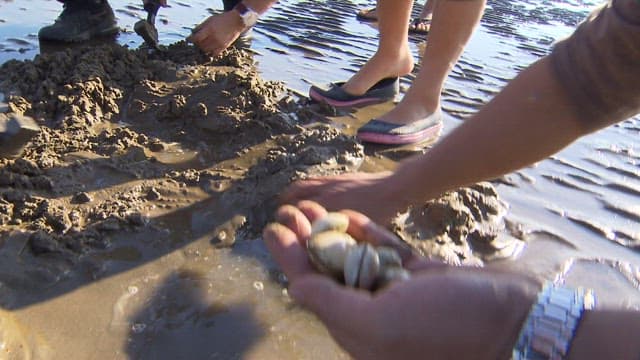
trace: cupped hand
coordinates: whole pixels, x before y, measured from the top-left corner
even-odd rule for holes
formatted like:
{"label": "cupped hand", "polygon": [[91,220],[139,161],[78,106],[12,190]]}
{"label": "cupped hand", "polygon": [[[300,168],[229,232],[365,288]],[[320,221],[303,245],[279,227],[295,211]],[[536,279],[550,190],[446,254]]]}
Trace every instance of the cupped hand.
{"label": "cupped hand", "polygon": [[394,283],[374,293],[345,287],[328,277],[315,272],[308,259],[305,247],[311,232],[311,222],[327,213],[325,209],[312,201],[302,201],[297,206],[285,205],[278,210],[275,222],[264,229],[264,239],[274,258],[290,281],[289,293],[299,303],[318,316],[338,343],[355,358],[379,359],[392,358],[457,358],[494,359],[508,358],[520,328],[539,288],[539,283],[525,276],[510,272],[473,268],[456,268],[422,260],[405,247],[395,236],[360,213],[353,211],[344,211],[350,220],[348,232],[357,240],[398,247],[407,268],[413,270],[411,279]]}
{"label": "cupped hand", "polygon": [[239,16],[231,11],[211,16],[195,28],[187,40],[192,42],[204,52],[214,57],[219,55],[233,43],[240,35],[245,28]]}
{"label": "cupped hand", "polygon": [[311,178],[295,182],[287,188],[281,197],[282,203],[293,204],[303,200],[310,200],[318,203],[332,211],[343,209],[351,209],[365,214],[372,220],[385,225],[399,211],[403,210],[402,198],[396,195],[402,189],[397,189],[388,183],[392,173],[387,171],[378,173],[350,173],[333,176]]}

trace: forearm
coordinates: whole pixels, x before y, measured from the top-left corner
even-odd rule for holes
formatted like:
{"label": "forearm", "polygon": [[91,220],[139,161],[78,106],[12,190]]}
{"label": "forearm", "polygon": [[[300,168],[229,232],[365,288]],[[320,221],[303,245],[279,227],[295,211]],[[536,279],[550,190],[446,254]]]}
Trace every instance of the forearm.
{"label": "forearm", "polygon": [[393,186],[403,191],[391,196],[404,199],[403,207],[413,202],[430,199],[446,191],[483,180],[491,179],[541,160],[563,148],[581,136],[632,116],[640,109],[640,84],[637,80],[639,73],[637,64],[640,59],[640,51],[636,45],[640,38],[640,5],[634,0],[614,0],[590,16],[571,37],[557,45],[552,54],[527,69],[515,79],[492,101],[479,112],[435,146],[425,157],[413,159],[402,165],[392,180]]}
{"label": "forearm", "polygon": [[441,140],[424,156],[412,158],[400,165],[394,176],[390,179],[396,188],[403,192],[398,194],[408,203],[430,199],[450,190],[485,180],[495,178],[545,158],[561,149],[585,133],[585,129],[575,115],[561,88],[553,76],[548,59],[543,59],[522,72],[500,93],[474,116],[467,120],[450,134]]}
{"label": "forearm", "polygon": [[636,360],[640,359],[640,342],[637,337],[640,332],[640,311],[629,311],[600,310],[585,312],[571,345],[568,358],[573,359],[617,359],[621,360],[630,359]]}

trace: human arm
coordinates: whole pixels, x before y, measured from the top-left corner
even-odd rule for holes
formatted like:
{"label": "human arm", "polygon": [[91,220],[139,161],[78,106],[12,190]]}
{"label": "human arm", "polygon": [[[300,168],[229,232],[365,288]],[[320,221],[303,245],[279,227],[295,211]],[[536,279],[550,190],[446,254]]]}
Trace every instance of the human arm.
{"label": "human arm", "polygon": [[[315,203],[305,201],[294,207],[289,205],[280,208],[276,216],[277,223],[268,225],[264,231],[263,238],[274,258],[289,279],[289,294],[299,303],[318,316],[338,343],[355,358],[380,359],[403,359],[424,358],[427,353],[430,358],[483,359],[509,359],[519,333],[540,288],[540,284],[528,276],[507,270],[455,267],[431,263],[412,255],[403,248],[401,253],[413,275],[409,280],[395,283],[373,294],[345,287],[325,276],[317,274],[310,265],[305,249],[306,239],[310,236],[311,228],[310,222],[326,214],[326,210]],[[585,311],[571,345],[569,359],[637,359],[640,354],[640,345],[634,337],[640,330],[640,312],[628,310],[598,310]],[[359,240],[388,245],[399,244],[393,235],[369,220],[366,216],[352,211],[344,211],[350,218],[349,233]]]}
{"label": "human arm", "polygon": [[[193,33],[187,38],[203,51],[213,56],[217,56],[234,42],[246,28],[242,20],[237,11],[232,10],[211,16],[195,28]],[[242,3],[246,6],[259,14],[266,12],[278,0],[243,0]]]}
{"label": "human arm", "polygon": [[[388,178],[387,189],[396,189],[394,194],[389,194],[397,210],[407,206],[412,202],[428,200],[448,191],[480,181],[495,178],[548,157],[587,133],[585,126],[576,116],[570,103],[553,75],[549,59],[545,58],[529,67],[518,76],[498,95],[478,112],[437,144],[423,156],[413,158],[400,164],[394,175]],[[611,124],[618,119],[611,119]]]}
{"label": "human arm", "polygon": [[[568,360],[579,359],[640,359],[640,343],[637,336],[640,330],[640,311],[609,309],[587,311],[583,314],[581,322],[574,337],[568,356]],[[616,351],[615,356],[610,351]]]}
{"label": "human arm", "polygon": [[293,202],[303,199],[314,200],[331,209],[348,208],[364,212],[376,221],[385,222],[397,212],[412,204],[420,203],[435,197],[447,191],[507,173],[542,159],[554,153],[586,133],[585,129],[577,119],[564,93],[555,79],[548,59],[544,59],[526,69],[481,110],[433,146],[427,153],[404,161],[392,174],[353,174],[305,181],[294,184],[284,195],[284,202]]}
{"label": "human arm", "polygon": [[[352,208],[365,213],[377,221],[385,222],[397,212],[412,204],[421,203],[448,191],[483,180],[491,179],[541,160],[563,148],[583,135],[627,118],[640,109],[640,84],[636,65],[640,58],[640,49],[636,46],[640,30],[640,4],[632,0],[618,0],[583,25],[567,40],[558,45],[553,54],[540,60],[526,69],[512,81],[491,101],[426,153],[403,162],[393,174],[350,174],[298,182],[289,188],[283,196],[283,201],[294,203],[301,199],[315,200],[331,209]],[[632,14],[632,20],[625,18]]]}
{"label": "human arm", "polygon": [[[289,292],[293,298],[318,316],[339,344],[355,358],[377,359],[396,358],[424,358],[425,353],[434,358],[458,358],[495,359],[506,358],[539,287],[537,282],[526,276],[492,270],[448,267],[440,263],[430,263],[407,252],[405,248],[399,247],[405,266],[414,273],[410,280],[396,283],[374,294],[365,291],[349,289],[322,275],[317,274],[309,263],[305,248],[306,240],[310,234],[310,221],[323,216],[327,210],[312,202],[301,202],[299,207],[287,206],[280,208],[276,216],[278,223],[268,225],[264,231],[264,241],[289,280]],[[396,237],[361,214],[345,210],[350,220],[348,232],[356,239],[389,246],[400,244]]]}

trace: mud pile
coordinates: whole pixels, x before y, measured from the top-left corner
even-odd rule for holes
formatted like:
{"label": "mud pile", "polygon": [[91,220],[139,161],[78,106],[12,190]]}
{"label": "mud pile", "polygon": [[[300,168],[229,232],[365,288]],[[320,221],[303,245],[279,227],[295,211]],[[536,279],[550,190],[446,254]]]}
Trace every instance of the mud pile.
{"label": "mud pile", "polygon": [[[332,115],[332,109],[302,103],[278,83],[263,81],[257,73],[250,54],[236,48],[218,58],[211,59],[182,41],[160,53],[109,45],[41,55],[30,61],[9,61],[0,68],[0,90],[5,94],[9,112],[33,117],[42,127],[41,133],[27,146],[22,157],[15,160],[0,160],[0,234],[3,240],[26,239],[17,256],[27,251],[34,257],[53,256],[74,264],[80,255],[111,248],[118,235],[137,234],[157,239],[160,232],[173,242],[182,243],[207,235],[216,246],[232,246],[237,240],[256,238],[276,207],[278,193],[294,179],[306,176],[355,171],[364,159],[363,146],[333,127],[317,121],[317,114]],[[475,221],[500,223],[504,211],[492,187],[485,185],[451,194],[410,212],[396,228],[410,244],[426,254],[434,254],[454,263],[469,263],[473,257],[468,241],[490,244],[502,228],[498,225],[483,226],[492,230],[480,233]],[[416,230],[419,223],[429,231]]]}
{"label": "mud pile", "polygon": [[452,265],[482,266],[484,260],[510,257],[517,254],[522,248],[523,242],[515,238],[507,237],[505,217],[509,206],[500,199],[495,189],[490,183],[483,182],[470,187],[447,193],[439,198],[430,201],[421,206],[413,207],[393,220],[394,231],[422,255],[441,259]]}
{"label": "mud pile", "polygon": [[72,259],[76,255],[109,247],[109,234],[116,232],[140,232],[155,225],[154,218],[218,195],[225,198],[220,205],[243,204],[233,211],[245,218],[240,224],[249,235],[257,235],[274,209],[278,192],[293,179],[303,174],[345,171],[358,165],[364,156],[361,145],[325,124],[303,128],[305,115],[280,83],[263,82],[256,72],[250,54],[235,48],[213,61],[185,43],[177,43],[164,52],[133,51],[114,45],[42,55],[31,61],[10,61],[0,68],[0,88],[6,94],[9,112],[31,116],[44,126],[41,133],[27,146],[21,159],[0,161],[0,231],[3,236],[29,233],[28,248],[35,255],[56,253]]}

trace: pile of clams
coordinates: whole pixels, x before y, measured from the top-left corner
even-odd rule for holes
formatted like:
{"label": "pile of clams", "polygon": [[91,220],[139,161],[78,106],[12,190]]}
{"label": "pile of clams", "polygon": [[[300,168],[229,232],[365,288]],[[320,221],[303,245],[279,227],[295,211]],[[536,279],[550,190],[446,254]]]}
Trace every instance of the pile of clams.
{"label": "pile of clams", "polygon": [[347,286],[373,291],[381,288],[396,280],[405,280],[410,277],[410,273],[402,267],[402,260],[397,251],[391,247],[383,246],[376,247],[368,243],[363,242],[359,243],[350,235],[346,232],[350,221],[347,216],[341,213],[332,212],[312,223],[312,233],[307,245],[307,251],[310,259],[314,266],[320,271],[331,276],[337,280],[343,280]]}

